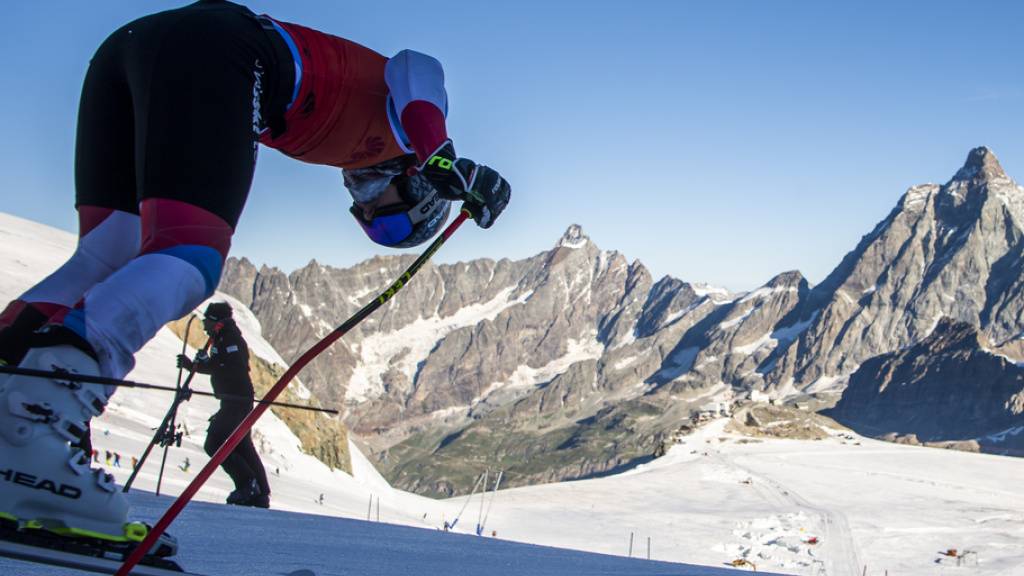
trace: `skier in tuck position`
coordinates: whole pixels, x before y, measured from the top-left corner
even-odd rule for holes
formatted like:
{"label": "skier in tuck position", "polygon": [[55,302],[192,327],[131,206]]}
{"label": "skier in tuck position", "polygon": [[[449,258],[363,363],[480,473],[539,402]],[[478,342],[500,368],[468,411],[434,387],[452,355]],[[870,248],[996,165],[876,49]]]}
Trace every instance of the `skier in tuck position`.
{"label": "skier in tuck position", "polygon": [[[224,1],[205,1],[147,16],[125,25],[106,39],[91,60],[81,96],[75,156],[76,202],[80,226],[77,250],[65,264],[6,307],[0,316],[0,355],[8,365],[122,378],[134,367],[134,354],[167,322],[185,315],[214,292],[253,177],[258,142],[305,162],[339,167],[353,200],[350,215],[373,242],[390,247],[413,247],[433,238],[445,224],[452,201],[460,201],[480,227],[489,228],[508,203],[511,187],[495,170],[458,156],[446,130],[447,97],[439,61],[408,49],[388,58],[346,39],[252,13],[243,6]],[[0,378],[0,519],[23,521],[48,518],[48,526],[64,525],[63,534],[99,536],[107,540],[140,541],[148,528],[128,521],[128,503],[108,473],[90,469],[88,456],[70,446],[107,404],[115,387],[6,375]]]}
{"label": "skier in tuck position", "polygon": [[[195,363],[182,353],[178,357],[178,367],[209,375],[213,391],[220,399],[220,408],[210,419],[204,449],[208,455],[212,456],[253,408],[254,391],[249,372],[249,353],[247,344],[233,318],[231,306],[225,302],[209,303],[204,313],[203,326],[212,343],[208,354],[200,353]],[[220,466],[231,479],[236,489],[226,498],[228,504],[269,508],[270,488],[264,467],[252,441],[251,434],[247,434]]]}

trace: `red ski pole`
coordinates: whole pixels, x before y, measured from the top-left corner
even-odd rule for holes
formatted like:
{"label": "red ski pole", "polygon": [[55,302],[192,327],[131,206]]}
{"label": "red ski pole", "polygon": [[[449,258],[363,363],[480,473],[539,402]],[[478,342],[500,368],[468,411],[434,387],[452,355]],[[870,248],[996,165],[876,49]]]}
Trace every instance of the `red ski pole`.
{"label": "red ski pole", "polygon": [[151,548],[220,464],[224,461],[269,406],[265,401],[273,401],[308,363],[382,305],[391,299],[419,270],[471,214],[464,208],[456,218],[412,265],[388,288],[341,325],[314,345],[295,361],[263,398],[264,403],[258,403],[234,431],[177,499],[172,504],[144,539],[124,561],[114,576],[127,576]]}

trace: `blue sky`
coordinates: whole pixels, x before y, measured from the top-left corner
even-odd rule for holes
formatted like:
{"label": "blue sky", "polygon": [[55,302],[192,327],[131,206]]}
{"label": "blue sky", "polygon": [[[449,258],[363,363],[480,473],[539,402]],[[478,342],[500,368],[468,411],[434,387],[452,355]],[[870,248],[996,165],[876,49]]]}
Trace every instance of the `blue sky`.
{"label": "blue sky", "polygon": [[[436,258],[445,262],[481,257],[521,259],[551,247],[571,223],[578,223],[601,248],[616,250],[647,265],[653,273],[742,290],[757,287],[779,272],[798,268],[813,283],[821,281],[862,236],[887,214],[908,186],[925,182],[946,182],[975,145],[991,146],[1010,175],[1024,181],[1024,84],[1020,38],[1024,4],[1009,1],[777,2],[602,1],[416,2],[259,1],[247,3],[256,11],[346,37],[388,55],[407,47],[434,55],[445,65],[450,102],[449,129],[461,154],[499,169],[513,185],[513,203],[491,231],[465,226]],[[5,137],[0,142],[0,181],[5,211],[73,231],[73,148],[79,90],[90,56],[107,34],[135,17],[185,3],[114,0],[89,2],[18,2],[5,5],[6,31],[0,38],[5,89],[0,94]],[[347,214],[348,199],[337,170],[300,163],[263,148],[252,193],[236,235],[232,254],[291,270],[313,259],[345,267],[385,250],[368,242]]]}

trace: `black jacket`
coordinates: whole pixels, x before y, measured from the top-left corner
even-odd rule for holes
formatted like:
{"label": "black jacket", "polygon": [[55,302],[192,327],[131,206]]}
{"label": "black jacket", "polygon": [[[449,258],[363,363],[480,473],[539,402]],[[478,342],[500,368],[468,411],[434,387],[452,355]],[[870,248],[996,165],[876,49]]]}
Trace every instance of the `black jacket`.
{"label": "black jacket", "polygon": [[[240,396],[251,400],[254,396],[253,386],[249,373],[249,349],[234,321],[226,320],[224,325],[213,337],[209,353],[205,358],[201,354],[195,365],[196,372],[209,375],[214,393],[220,395]],[[234,398],[221,398],[222,403],[234,400]]]}

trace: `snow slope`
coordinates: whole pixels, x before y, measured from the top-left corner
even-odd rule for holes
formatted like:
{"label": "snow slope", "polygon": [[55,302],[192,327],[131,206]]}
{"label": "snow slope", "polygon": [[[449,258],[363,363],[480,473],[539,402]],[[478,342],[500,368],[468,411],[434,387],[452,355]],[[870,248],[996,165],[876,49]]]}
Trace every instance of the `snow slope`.
{"label": "snow slope", "polygon": [[[268,574],[313,567],[320,574],[571,574],[724,574],[728,562],[743,558],[757,565],[758,571],[810,575],[942,575],[1024,576],[1024,460],[889,444],[845,434],[821,441],[753,441],[725,433],[723,420],[701,429],[663,457],[623,474],[596,479],[499,491],[488,517],[484,539],[470,535],[481,516],[480,498],[437,501],[393,490],[352,445],[354,476],[331,470],[298,450],[298,440],[269,412],[256,428],[258,444],[270,472],[274,511],[244,510],[211,504],[223,501],[231,483],[218,471],[171,529],[182,541],[181,562],[189,569],[221,575],[252,574],[251,565]],[[74,246],[73,236],[0,213],[0,300],[6,301],[61,263]],[[107,413],[94,424],[94,445],[122,453],[122,468],[113,470],[122,483],[128,476],[129,455],[140,454],[171,400],[166,393],[126,389],[119,392]],[[195,397],[181,410],[190,432],[181,448],[171,448],[162,492],[177,495],[207,458],[201,449],[206,419],[216,406],[212,399]],[[165,329],[141,352],[132,379],[172,385],[177,375],[173,360],[182,343]],[[132,495],[137,518],[154,520],[170,502],[143,492],[155,489],[159,452],[144,467]],[[951,548],[974,550],[971,565],[960,567],[937,552]],[[52,574],[9,562],[0,559],[0,574]],[[618,556],[597,556],[512,544],[509,540]],[[632,556],[656,560],[708,566],[704,568],[626,560],[632,535]],[[258,324],[244,328],[255,351],[269,355],[257,341]],[[445,519],[450,521],[465,507],[454,534],[437,531]],[[190,474],[177,467],[187,457],[194,466]]]}
{"label": "snow slope", "polygon": [[[190,570],[213,576],[269,576],[310,569],[317,576],[405,576],[412,575],[563,576],[572,574],[610,576],[728,576],[737,572],[721,568],[689,567],[677,564],[587,553],[407,527],[390,524],[276,511],[246,509],[196,502],[187,508],[173,526],[182,548],[189,551],[180,558]],[[20,562],[0,558],[0,572],[14,576],[78,576],[79,572]],[[170,504],[170,498],[135,492],[132,499],[135,511],[142,517],[155,518]]]}

